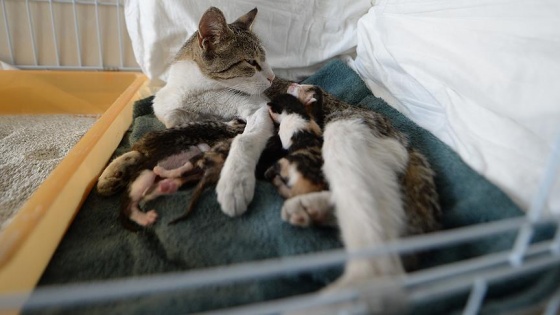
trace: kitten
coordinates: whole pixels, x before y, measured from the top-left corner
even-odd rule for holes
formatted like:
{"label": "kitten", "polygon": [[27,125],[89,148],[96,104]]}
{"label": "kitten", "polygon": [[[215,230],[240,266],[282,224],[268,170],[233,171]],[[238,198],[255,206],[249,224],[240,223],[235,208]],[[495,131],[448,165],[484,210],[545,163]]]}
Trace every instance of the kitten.
{"label": "kitten", "polygon": [[[230,139],[244,131],[245,124],[243,120],[235,119],[227,123],[214,121],[192,122],[181,126],[160,131],[153,131],[146,134],[135,143],[130,151],[116,158],[104,171],[98,180],[97,189],[101,195],[110,195],[129,183],[127,192],[123,198],[120,215],[121,221],[125,227],[134,230],[138,227],[132,223],[142,226],[152,225],[157,220],[157,214],[155,210],[144,212],[139,208],[140,202],[153,199],[161,195],[174,193],[183,185],[196,182],[202,178],[202,174],[188,173],[193,169],[194,165],[191,159],[224,140]],[[119,180],[112,178],[117,176]],[[185,172],[188,176],[183,177]]]}
{"label": "kitten", "polygon": [[191,159],[192,168],[181,175],[184,179],[186,174],[188,179],[189,177],[199,175],[200,178],[198,183],[194,189],[189,204],[185,213],[169,222],[169,225],[175,224],[186,219],[196,205],[202,194],[202,193],[207,186],[217,183],[222,169],[229,152],[231,145],[233,139],[226,139],[216,144],[209,150]]}
{"label": "kitten", "polygon": [[327,190],[328,186],[321,169],[323,162],[321,151],[323,141],[321,129],[308,113],[305,107],[321,108],[321,102],[315,100],[305,105],[296,97],[290,94],[281,94],[268,103],[270,115],[275,122],[279,124],[279,136],[284,149],[288,150],[288,154],[277,162],[265,172],[265,177],[270,180],[276,187],[281,196],[287,199],[299,195],[317,191]]}

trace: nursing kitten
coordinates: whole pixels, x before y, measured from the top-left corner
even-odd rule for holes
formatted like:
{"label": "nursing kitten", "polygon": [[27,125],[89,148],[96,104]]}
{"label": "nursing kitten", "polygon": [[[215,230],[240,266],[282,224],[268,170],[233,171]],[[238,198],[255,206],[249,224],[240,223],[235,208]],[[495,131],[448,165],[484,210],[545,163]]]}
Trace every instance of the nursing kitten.
{"label": "nursing kitten", "polygon": [[205,188],[209,185],[216,184],[220,178],[220,174],[229,152],[233,138],[220,141],[209,150],[191,159],[192,168],[181,174],[181,179],[199,175],[199,181],[194,189],[188,206],[184,214],[174,219],[168,223],[170,225],[175,224],[186,219],[195,207]]}
{"label": "nursing kitten", "polygon": [[299,195],[328,189],[328,185],[323,175],[322,169],[323,161],[321,149],[323,141],[321,129],[308,113],[305,106],[316,108],[321,108],[321,101],[314,101],[309,104],[305,105],[296,97],[290,94],[281,94],[268,103],[271,118],[280,125],[278,133],[283,147],[289,153],[268,169],[264,176],[276,186],[281,196],[287,199]]}
{"label": "nursing kitten", "polygon": [[[279,124],[279,134],[283,148],[288,150],[288,154],[277,162],[266,171],[265,177],[273,183],[282,197],[286,198],[285,205],[289,205],[291,198],[315,192],[328,193],[328,185],[322,170],[323,160],[321,147],[323,143],[322,130],[319,124],[323,122],[322,99],[322,94],[309,91],[312,95],[297,95],[297,85],[293,84],[287,91],[294,94],[281,94],[268,103],[271,116],[274,121]],[[337,223],[333,208],[329,202],[320,204],[316,202],[311,204],[305,209],[305,215],[287,212],[294,207],[283,207],[281,216],[283,220],[293,225],[304,227],[311,225],[331,226],[336,227]],[[296,96],[302,97],[299,100]]]}
{"label": "nursing kitten", "polygon": [[140,200],[153,199],[161,195],[174,193],[184,184],[197,182],[201,177],[191,173],[189,177],[178,178],[193,168],[191,159],[220,142],[234,137],[245,129],[245,122],[237,118],[227,123],[213,121],[191,122],[178,127],[147,133],[134,143],[130,151],[116,158],[102,173],[97,184],[97,191],[102,195],[111,195],[128,184],[127,192],[123,198],[120,217],[124,226],[133,230],[137,228],[131,221],[141,226],[148,226],[154,223],[157,218],[156,210],[143,211],[139,208]]}

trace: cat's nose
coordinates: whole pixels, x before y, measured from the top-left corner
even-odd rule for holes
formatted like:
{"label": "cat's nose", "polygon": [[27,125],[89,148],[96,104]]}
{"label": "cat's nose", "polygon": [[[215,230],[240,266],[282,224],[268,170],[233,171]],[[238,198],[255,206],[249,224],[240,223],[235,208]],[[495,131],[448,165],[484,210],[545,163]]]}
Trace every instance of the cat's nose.
{"label": "cat's nose", "polygon": [[267,80],[272,84],[273,81],[275,77],[275,75],[273,74],[269,76],[268,75]]}

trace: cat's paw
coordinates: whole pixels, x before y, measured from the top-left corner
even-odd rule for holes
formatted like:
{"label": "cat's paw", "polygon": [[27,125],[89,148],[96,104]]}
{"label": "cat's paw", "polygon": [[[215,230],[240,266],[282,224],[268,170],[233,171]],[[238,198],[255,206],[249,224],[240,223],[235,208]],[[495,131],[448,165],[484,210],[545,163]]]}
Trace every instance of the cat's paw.
{"label": "cat's paw", "polygon": [[100,195],[108,196],[115,193],[126,185],[130,171],[129,170],[130,166],[137,164],[144,156],[138,151],[130,151],[113,160],[105,169],[100,176],[97,183],[97,190]]}
{"label": "cat's paw", "polygon": [[336,220],[333,207],[330,200],[330,191],[311,193],[297,196],[286,200],[281,210],[281,214],[282,220],[296,226],[307,227],[312,224],[332,226],[336,224]]}
{"label": "cat's paw", "polygon": [[231,217],[238,216],[245,213],[249,204],[253,198],[256,180],[252,169],[246,169],[242,167],[245,165],[233,165],[236,163],[226,163],[221,173],[219,181],[216,188],[217,198],[223,212]]}

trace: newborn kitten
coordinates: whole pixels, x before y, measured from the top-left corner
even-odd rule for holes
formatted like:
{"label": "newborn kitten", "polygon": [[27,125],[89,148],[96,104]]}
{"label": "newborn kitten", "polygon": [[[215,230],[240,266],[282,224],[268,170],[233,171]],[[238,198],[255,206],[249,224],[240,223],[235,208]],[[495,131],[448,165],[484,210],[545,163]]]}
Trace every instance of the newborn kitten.
{"label": "newborn kitten", "polygon": [[[101,175],[97,186],[99,194],[108,195],[119,189],[113,185],[117,183],[121,185],[129,182],[128,189],[122,202],[120,217],[124,226],[133,230],[137,228],[133,223],[142,226],[152,225],[157,220],[157,214],[155,210],[144,212],[139,207],[140,201],[153,199],[161,195],[174,193],[184,184],[198,182],[204,175],[188,171],[193,170],[194,163],[190,160],[223,140],[230,139],[243,132],[245,125],[244,121],[235,119],[227,123],[213,121],[193,122],[174,128],[150,132],[146,134],[135,143],[130,151],[116,158],[105,170]],[[109,176],[118,176],[120,180],[112,180]],[[130,181],[122,181],[126,177]],[[182,175],[187,172],[187,176]]]}
{"label": "newborn kitten", "polygon": [[200,180],[194,189],[189,204],[185,213],[169,222],[169,225],[175,224],[186,219],[195,207],[205,188],[209,185],[216,184],[220,177],[220,173],[222,169],[229,152],[233,138],[219,142],[209,150],[193,158],[189,164],[192,165],[191,169],[182,174],[181,173],[182,178],[187,178],[199,175]]}
{"label": "newborn kitten", "polygon": [[321,149],[323,142],[321,129],[314,119],[308,113],[306,107],[315,109],[315,115],[320,116],[321,101],[314,100],[305,105],[296,97],[290,94],[284,94],[276,97],[268,103],[270,115],[275,122],[279,124],[279,135],[283,148],[288,150],[288,154],[268,169],[264,176],[276,186],[281,196],[287,199],[299,195],[328,189],[328,185],[322,171],[323,160]]}

